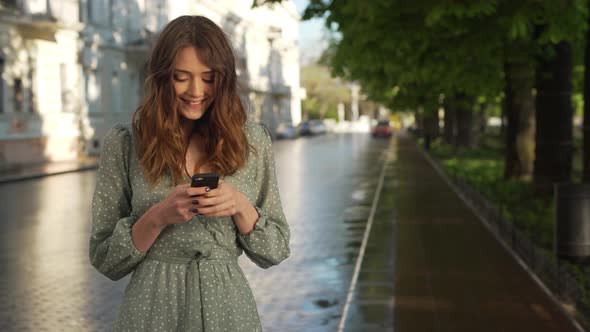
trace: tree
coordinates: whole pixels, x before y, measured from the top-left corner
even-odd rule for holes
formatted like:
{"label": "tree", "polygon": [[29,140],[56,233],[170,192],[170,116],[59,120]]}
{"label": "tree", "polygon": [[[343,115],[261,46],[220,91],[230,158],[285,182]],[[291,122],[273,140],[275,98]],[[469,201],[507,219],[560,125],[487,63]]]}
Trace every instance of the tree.
{"label": "tree", "polygon": [[[424,2],[420,5],[403,1],[373,2],[341,1],[324,1],[314,0],[306,10],[305,17],[327,14],[328,24],[336,23],[341,38],[332,52],[332,68],[336,75],[359,81],[369,96],[393,109],[406,108],[421,109],[421,115],[427,122],[437,117],[440,95],[444,93],[447,101],[456,96],[460,100],[453,105],[460,106],[457,122],[461,128],[460,137],[456,142],[464,146],[472,146],[471,123],[471,105],[465,104],[474,101],[478,95],[496,96],[501,89],[501,78],[498,58],[501,54],[498,50],[499,41],[491,42],[492,38],[481,38],[483,34],[494,35],[489,13],[493,11],[493,6],[480,3],[451,6],[441,5],[438,1]],[[489,27],[479,34],[474,34],[475,27]],[[432,131],[429,135],[436,135],[437,124]],[[387,31],[387,36],[383,37],[382,31]],[[489,43],[482,45],[482,39]],[[447,129],[447,137],[451,131]]]}
{"label": "tree", "polygon": [[[481,96],[492,98],[504,94],[505,113],[508,121],[506,135],[505,178],[529,178],[532,171],[537,185],[568,179],[571,167],[571,149],[569,145],[558,151],[558,147],[571,141],[570,129],[571,125],[571,76],[566,68],[571,62],[567,46],[577,42],[586,27],[586,0],[466,1],[453,3],[430,0],[415,2],[399,0],[384,1],[324,0],[311,0],[303,18],[325,16],[329,27],[334,27],[340,38],[335,45],[331,59],[334,73],[347,79],[359,81],[369,96],[393,109],[400,106],[432,112],[439,108],[432,103],[443,93],[447,105],[454,121],[446,134],[447,139],[469,146],[469,135],[461,136],[470,125],[471,116],[463,111],[474,108],[468,104]],[[451,139],[450,135],[456,133],[464,139]],[[542,93],[533,95],[533,87]]]}
{"label": "tree", "polygon": [[544,2],[536,29],[537,42],[540,48],[536,77],[536,133],[534,175],[535,186],[539,194],[551,194],[553,183],[562,182],[569,182],[571,178],[573,149],[572,122],[573,111],[572,104],[572,43],[579,43],[583,38],[583,34],[586,23],[586,2],[581,0],[568,2],[554,1]]}
{"label": "tree", "polygon": [[350,91],[346,84],[340,80],[331,76],[329,68],[319,64],[314,64],[302,68],[301,75],[301,84],[306,90],[307,96],[303,103],[303,111],[307,114],[309,118],[318,119],[330,118],[337,119],[337,106],[339,103],[350,104]]}
{"label": "tree", "polygon": [[[584,64],[585,68],[584,75],[584,89],[583,87],[584,103],[583,128],[584,137],[583,140],[583,183],[590,183],[590,14],[587,14],[585,49],[584,58]],[[590,1],[588,5],[590,9]]]}

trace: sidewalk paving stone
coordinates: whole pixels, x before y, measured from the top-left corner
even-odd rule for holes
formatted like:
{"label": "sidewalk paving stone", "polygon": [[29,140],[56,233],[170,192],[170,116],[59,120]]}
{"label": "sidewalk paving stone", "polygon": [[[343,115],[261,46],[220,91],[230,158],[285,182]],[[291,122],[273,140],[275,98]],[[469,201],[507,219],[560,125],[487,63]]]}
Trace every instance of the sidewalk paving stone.
{"label": "sidewalk paving stone", "polygon": [[372,228],[344,331],[488,331],[546,331],[565,332],[578,330],[571,320],[497,241],[427,162],[416,144],[407,138],[401,137],[393,147],[397,159],[386,173],[385,183]]}

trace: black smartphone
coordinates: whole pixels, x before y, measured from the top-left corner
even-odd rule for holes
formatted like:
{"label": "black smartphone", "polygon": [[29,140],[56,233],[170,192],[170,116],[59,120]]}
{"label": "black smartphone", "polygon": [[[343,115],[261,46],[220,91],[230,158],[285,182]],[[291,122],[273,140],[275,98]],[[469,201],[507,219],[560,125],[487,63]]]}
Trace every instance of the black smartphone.
{"label": "black smartphone", "polygon": [[194,174],[191,179],[191,187],[208,187],[212,189],[213,189],[217,188],[219,180],[219,175],[215,173],[202,173],[200,174]]}

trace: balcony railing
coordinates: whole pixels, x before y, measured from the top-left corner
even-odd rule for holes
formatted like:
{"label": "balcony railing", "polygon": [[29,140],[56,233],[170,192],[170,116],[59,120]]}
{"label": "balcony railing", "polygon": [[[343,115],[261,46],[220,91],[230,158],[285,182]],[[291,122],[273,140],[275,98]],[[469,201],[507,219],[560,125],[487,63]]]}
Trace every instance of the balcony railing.
{"label": "balcony railing", "polygon": [[21,25],[37,28],[56,28],[58,25],[64,27],[70,26],[73,27],[79,25],[79,5],[77,0],[62,0],[58,1],[42,0],[0,0],[0,16],[1,20]]}

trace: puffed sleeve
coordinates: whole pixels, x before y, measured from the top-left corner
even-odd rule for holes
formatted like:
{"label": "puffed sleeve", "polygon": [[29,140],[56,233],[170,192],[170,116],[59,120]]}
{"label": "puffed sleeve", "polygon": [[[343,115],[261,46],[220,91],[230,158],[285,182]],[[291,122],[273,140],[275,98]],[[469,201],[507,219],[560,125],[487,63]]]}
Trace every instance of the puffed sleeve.
{"label": "puffed sleeve", "polygon": [[131,146],[130,130],[122,125],[117,125],[108,132],[103,141],[103,146],[100,159],[96,185],[92,203],[92,225],[89,246],[89,255],[91,264],[101,273],[113,280],[117,280],[129,274],[146,255],[137,250],[131,240],[131,227],[138,217],[131,214],[131,204],[132,192],[128,176],[128,158]]}
{"label": "puffed sleeve", "polygon": [[247,256],[260,267],[265,268],[278,264],[289,256],[290,252],[289,246],[290,230],[283,211],[277,183],[271,139],[267,131],[261,125],[256,125],[257,134],[253,135],[255,142],[251,142],[256,148],[257,167],[256,184],[258,188],[258,198],[254,205],[259,215],[258,219],[253,230],[248,234],[238,234],[239,241]]}

